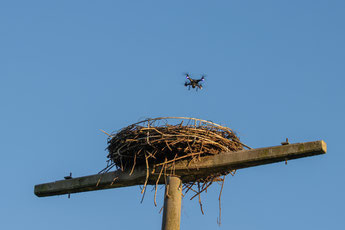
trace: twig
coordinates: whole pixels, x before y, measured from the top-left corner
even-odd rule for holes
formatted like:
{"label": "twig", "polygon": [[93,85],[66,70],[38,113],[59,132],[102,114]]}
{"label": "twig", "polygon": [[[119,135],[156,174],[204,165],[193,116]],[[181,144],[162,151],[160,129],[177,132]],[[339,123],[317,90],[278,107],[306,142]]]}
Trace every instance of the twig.
{"label": "twig", "polygon": [[235,175],[236,171],[237,170],[230,170],[229,172],[233,177]]}
{"label": "twig", "polygon": [[97,182],[96,186],[97,188],[101,180],[102,176],[102,174]]}
{"label": "twig", "polygon": [[[150,146],[151,144],[149,140],[149,130],[147,132],[147,142]],[[148,124],[148,129],[151,129],[150,128],[150,124],[148,121],[147,126]]]}
{"label": "twig", "polygon": [[159,166],[164,164],[173,162],[184,158],[196,155],[201,154],[201,152],[197,152],[197,153],[188,154],[184,156],[176,158],[176,159],[169,160],[169,161],[157,164],[155,164],[155,166]]}
{"label": "twig", "polygon": [[200,192],[200,185],[198,181],[198,185],[199,195],[198,193],[199,199],[199,203],[202,214],[204,215],[203,209],[202,206]]}
{"label": "twig", "polygon": [[134,155],[134,160],[133,164],[132,169],[129,175],[132,175],[133,172],[136,164],[136,158],[137,154]]}
{"label": "twig", "polygon": [[99,130],[110,137],[113,137],[113,135],[109,134],[108,133],[101,129]]}
{"label": "twig", "polygon": [[147,182],[149,177],[149,169],[148,160],[148,156],[147,158],[145,153],[146,168],[146,178],[143,189],[141,192],[143,194],[146,189]]}
{"label": "twig", "polygon": [[[189,199],[191,200],[195,198],[195,197],[199,195],[209,187],[213,182],[214,181],[210,181],[207,186],[203,189],[199,190],[200,191],[191,198]],[[199,184],[198,185],[199,187]]]}
{"label": "twig", "polygon": [[144,192],[142,196],[142,198],[140,203],[142,203],[144,199],[146,192],[146,190],[144,186]]}
{"label": "twig", "polygon": [[165,141],[166,145],[172,153],[172,151],[173,151],[166,140]]}
{"label": "twig", "polygon": [[184,185],[187,186],[188,189],[187,190],[185,193],[186,196],[187,193],[193,186],[196,182],[197,181],[194,181],[191,186]]}
{"label": "twig", "polygon": [[159,174],[158,178],[156,182],[155,188],[154,201],[155,206],[157,206],[156,199],[157,188],[159,181],[160,178],[163,171],[164,165],[161,167],[161,170]]}
{"label": "twig", "polygon": [[119,177],[115,177],[111,183],[110,185],[111,187],[114,183],[118,178]]}
{"label": "twig", "polygon": [[218,225],[220,226],[221,224],[221,197],[224,184],[225,179],[225,175],[223,178],[223,179],[220,192],[218,200],[219,200],[219,220],[217,220]]}

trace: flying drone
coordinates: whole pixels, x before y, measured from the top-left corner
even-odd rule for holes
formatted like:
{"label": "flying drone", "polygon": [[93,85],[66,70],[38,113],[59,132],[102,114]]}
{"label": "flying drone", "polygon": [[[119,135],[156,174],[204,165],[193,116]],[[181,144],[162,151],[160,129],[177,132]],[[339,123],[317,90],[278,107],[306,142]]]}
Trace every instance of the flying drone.
{"label": "flying drone", "polygon": [[201,89],[203,88],[201,83],[205,80],[205,76],[203,74],[202,77],[199,79],[194,79],[190,77],[188,73],[185,74],[186,77],[189,81],[190,82],[186,81],[184,85],[185,85],[186,88],[188,85],[188,89],[189,91],[191,86],[193,89],[196,88],[196,90]]}

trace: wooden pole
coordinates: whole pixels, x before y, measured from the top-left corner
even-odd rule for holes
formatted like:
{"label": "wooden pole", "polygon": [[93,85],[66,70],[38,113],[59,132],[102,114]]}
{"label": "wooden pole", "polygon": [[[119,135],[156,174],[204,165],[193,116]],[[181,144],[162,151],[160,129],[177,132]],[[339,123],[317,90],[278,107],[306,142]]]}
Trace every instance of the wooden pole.
{"label": "wooden pole", "polygon": [[180,178],[176,176],[169,176],[167,179],[167,184],[165,190],[164,206],[163,215],[162,226],[162,230],[180,230],[181,205],[182,193],[182,182]]}

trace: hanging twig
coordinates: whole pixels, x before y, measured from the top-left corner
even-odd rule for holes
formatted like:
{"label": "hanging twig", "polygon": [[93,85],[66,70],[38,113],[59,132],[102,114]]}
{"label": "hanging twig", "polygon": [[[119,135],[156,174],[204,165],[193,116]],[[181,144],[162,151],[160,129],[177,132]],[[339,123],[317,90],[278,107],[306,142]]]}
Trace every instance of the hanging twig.
{"label": "hanging twig", "polygon": [[158,184],[162,173],[163,172],[163,168],[165,167],[164,164],[161,168],[158,178],[156,182],[155,188],[154,201],[155,206],[157,206],[156,200],[156,196]]}
{"label": "hanging twig", "polygon": [[219,200],[219,220],[218,218],[217,222],[220,227],[221,223],[221,197],[224,184],[225,179],[225,175],[223,178],[223,179],[220,192],[218,200]]}
{"label": "hanging twig", "polygon": [[199,203],[202,214],[204,215],[204,212],[202,206],[200,192],[200,185],[198,181],[198,185],[199,195],[198,193],[199,199]]}
{"label": "hanging twig", "polygon": [[144,189],[140,192],[143,194],[146,189],[147,182],[149,177],[149,169],[148,160],[148,156],[147,158],[145,153],[146,168],[146,178],[143,188]]}
{"label": "hanging twig", "polygon": [[187,191],[185,192],[185,196],[190,189],[191,191],[191,189],[196,182],[195,180],[192,184],[193,185],[187,186],[189,185],[184,185],[188,188]]}
{"label": "hanging twig", "polygon": [[145,186],[143,192],[144,190],[144,192],[142,196],[141,202],[139,203],[142,203],[144,199],[146,193],[146,189]]}
{"label": "hanging twig", "polygon": [[133,164],[132,169],[129,175],[132,175],[133,172],[135,167],[136,162],[136,158],[137,154],[135,154]]}
{"label": "hanging twig", "polygon": [[[211,180],[205,188],[200,190],[199,188],[198,194],[197,192],[192,198],[189,199],[191,200],[195,198],[197,196],[201,194],[199,193],[201,193],[207,189],[213,182]],[[199,187],[199,182],[198,185]],[[206,184],[205,182],[204,184]]]}

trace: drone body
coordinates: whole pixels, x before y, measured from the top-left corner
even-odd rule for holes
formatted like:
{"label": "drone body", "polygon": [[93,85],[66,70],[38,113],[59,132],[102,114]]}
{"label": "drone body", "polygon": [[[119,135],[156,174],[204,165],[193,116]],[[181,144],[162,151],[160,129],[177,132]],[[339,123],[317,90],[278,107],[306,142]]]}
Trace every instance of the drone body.
{"label": "drone body", "polygon": [[190,77],[188,73],[185,74],[186,77],[189,81],[190,82],[186,81],[184,85],[185,85],[186,88],[188,85],[188,89],[189,91],[191,86],[193,89],[196,88],[196,90],[201,89],[203,88],[202,83],[205,79],[205,77],[203,76],[199,79],[194,79]]}

